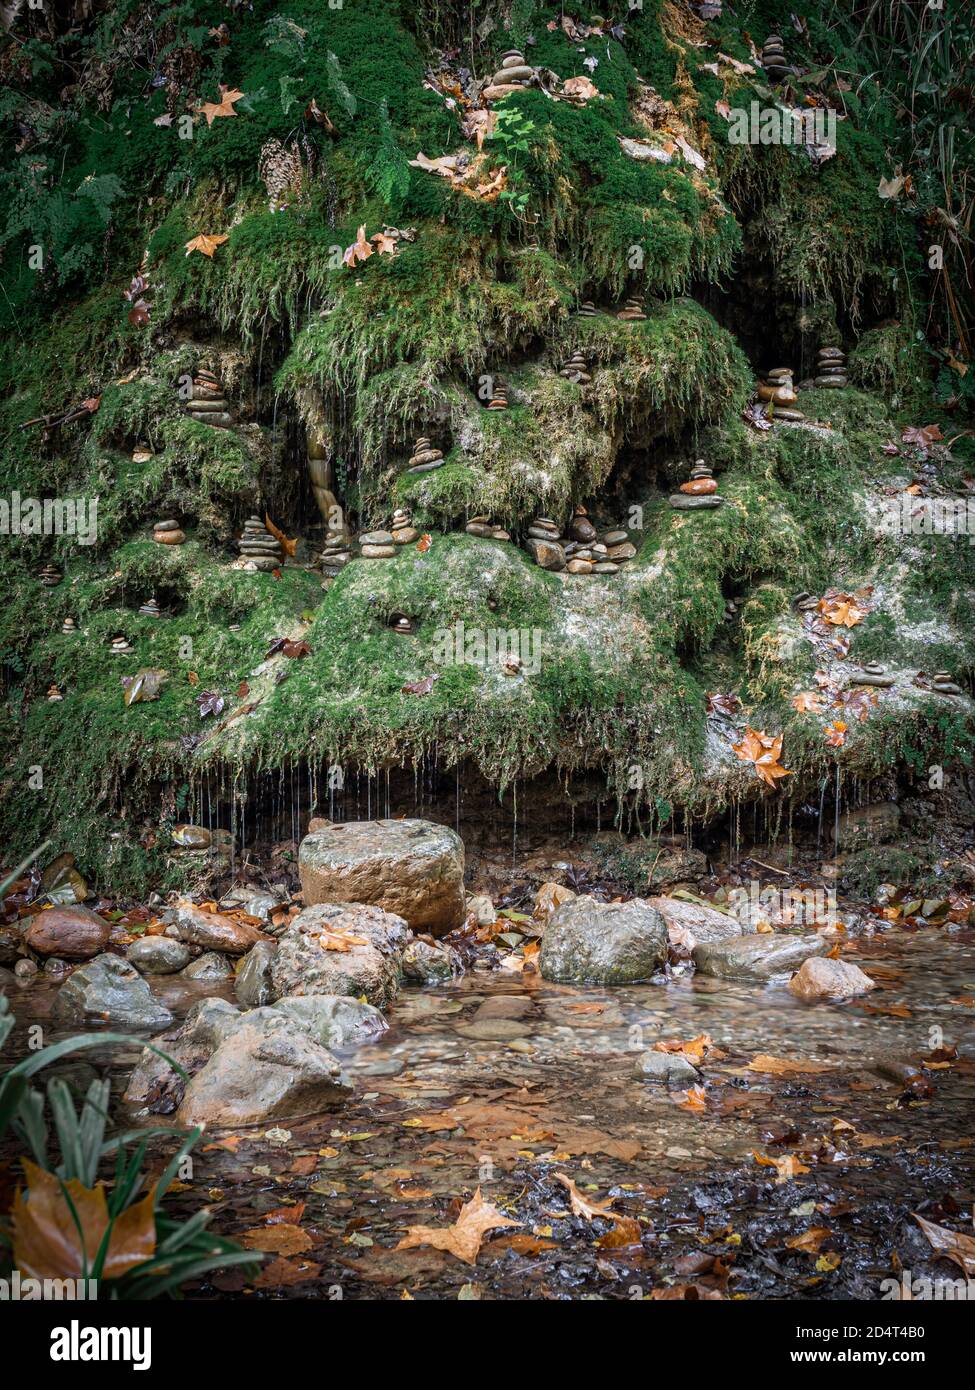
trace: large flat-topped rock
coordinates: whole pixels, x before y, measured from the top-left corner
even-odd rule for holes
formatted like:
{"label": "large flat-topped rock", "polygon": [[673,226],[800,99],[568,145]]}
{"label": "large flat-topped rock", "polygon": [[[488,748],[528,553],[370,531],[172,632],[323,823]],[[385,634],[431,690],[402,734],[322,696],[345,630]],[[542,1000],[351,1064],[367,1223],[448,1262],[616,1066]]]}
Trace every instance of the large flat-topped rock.
{"label": "large flat-topped rock", "polygon": [[462,924],[465,916],[464,851],[461,840],[450,828],[419,819],[334,823],[308,834],[299,845],[299,871],[306,907],[323,903],[351,902],[378,906],[403,918],[413,931],[441,935]]}

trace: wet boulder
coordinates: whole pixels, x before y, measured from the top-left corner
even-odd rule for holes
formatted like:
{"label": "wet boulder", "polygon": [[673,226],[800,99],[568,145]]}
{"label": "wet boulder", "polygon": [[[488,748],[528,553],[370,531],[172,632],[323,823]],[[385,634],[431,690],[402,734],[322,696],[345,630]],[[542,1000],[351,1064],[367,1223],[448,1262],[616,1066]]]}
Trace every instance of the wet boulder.
{"label": "wet boulder", "polygon": [[788,988],[796,997],[808,1002],[823,1000],[842,1000],[852,998],[877,988],[876,983],[854,963],[839,960],[811,957],[806,959],[789,982]]}
{"label": "wet boulder", "polygon": [[303,838],[299,851],[299,872],[306,905],[344,903],[370,904],[402,917],[412,930],[439,936],[463,924],[465,916],[464,851],[461,839],[450,828],[419,819],[329,823]]}
{"label": "wet boulder", "polygon": [[317,994],[361,996],[379,1009],[394,1000],[400,986],[403,954],[412,937],[404,919],[375,906],[352,903],[326,903],[303,909],[282,935],[271,969],[272,993],[275,1000],[284,996]]}
{"label": "wet boulder", "polygon": [[416,938],[407,945],[402,958],[402,970],[406,979],[423,984],[446,982],[464,973],[463,963],[459,954],[453,948],[429,939]]}
{"label": "wet boulder", "polygon": [[247,954],[236,974],[235,983],[235,993],[240,1004],[247,1008],[259,1007],[269,1004],[273,997],[271,974],[277,948],[275,944],[267,942],[260,942]]}
{"label": "wet boulder", "polygon": [[539,959],[539,969],[544,978],[562,982],[622,984],[649,979],[666,959],[668,941],[666,924],[658,911],[640,898],[626,903],[601,903],[588,896],[582,896],[562,904],[550,917],[543,936]]}
{"label": "wet boulder", "polygon": [[[235,1006],[218,997],[199,1001],[191,1007],[183,1023],[156,1040],[155,1044],[166,1057],[146,1047],[130,1076],[123,1098],[128,1105],[147,1108],[156,1114],[172,1114],[182,1100],[187,1079],[203,1066],[219,1044],[235,1030],[243,1016]],[[186,1074],[182,1077],[171,1063],[175,1063]]]}
{"label": "wet boulder", "polygon": [[690,1061],[678,1053],[670,1053],[654,1050],[647,1050],[640,1055],[634,1069],[637,1077],[647,1082],[682,1088],[698,1084],[701,1079],[700,1074]]}
{"label": "wet boulder", "polygon": [[257,928],[250,924],[216,912],[206,912],[192,904],[180,903],[172,910],[166,935],[207,951],[221,952],[232,955],[243,955],[260,941],[268,939]]}
{"label": "wet boulder", "polygon": [[111,925],[94,912],[80,904],[71,906],[57,907],[37,913],[31,920],[24,937],[26,945],[37,954],[44,956],[55,956],[67,960],[88,960],[98,955],[106,949],[111,937]]}
{"label": "wet boulder", "polygon": [[652,897],[647,900],[661,915],[666,923],[670,945],[677,950],[691,952],[697,944],[724,940],[741,935],[741,928],[735,917],[702,904],[681,899],[662,897]]}
{"label": "wet boulder", "polygon": [[153,1032],[168,1027],[174,1019],[170,1011],[154,998],[146,982],[132,964],[118,956],[103,953],[79,967],[61,986],[55,999],[54,1010],[58,1017],[72,1021],[105,1023],[113,1028]]}
{"label": "wet boulder", "polygon": [[155,974],[162,975],[171,974],[181,970],[189,963],[191,956],[190,948],[182,942],[163,936],[144,936],[131,943],[126,952],[126,958],[141,974]]}
{"label": "wet boulder", "polygon": [[196,980],[217,980],[226,979],[233,975],[233,967],[227,957],[215,951],[208,951],[186,966],[181,973],[184,977]]}
{"label": "wet boulder", "polygon": [[703,974],[722,978],[751,980],[765,982],[786,977],[801,966],[807,958],[825,954],[830,948],[829,940],[814,933],[792,934],[761,933],[735,937],[725,941],[703,943],[695,947],[692,954],[698,971]]}
{"label": "wet boulder", "polygon": [[283,997],[273,1005],[274,1010],[290,1017],[323,1047],[340,1048],[374,1040],[387,1031],[388,1025],[381,1011],[369,1004],[348,996],[320,995]]}
{"label": "wet boulder", "polygon": [[189,1082],[176,1115],[177,1122],[186,1126],[227,1127],[295,1119],[340,1105],[353,1091],[336,1058],[288,1015],[271,1009],[257,1009],[248,1013]]}

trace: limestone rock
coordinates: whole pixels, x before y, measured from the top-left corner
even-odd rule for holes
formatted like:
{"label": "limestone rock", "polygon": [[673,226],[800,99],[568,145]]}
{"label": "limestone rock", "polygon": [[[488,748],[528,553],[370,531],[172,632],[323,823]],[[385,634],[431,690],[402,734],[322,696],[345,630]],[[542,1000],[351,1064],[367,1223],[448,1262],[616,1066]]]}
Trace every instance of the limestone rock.
{"label": "limestone rock", "polygon": [[661,915],[645,901],[638,899],[625,903],[600,903],[588,896],[581,896],[561,905],[552,915],[544,932],[539,959],[540,974],[547,979],[566,982],[622,984],[649,979],[667,957],[667,928]]}
{"label": "limestone rock", "polygon": [[277,946],[269,942],[260,942],[248,953],[235,976],[235,993],[238,1000],[245,1008],[257,1007],[269,1004],[273,997],[271,974]]}
{"label": "limestone rock", "polygon": [[181,973],[188,978],[199,980],[228,979],[234,973],[233,969],[226,956],[214,951],[210,951],[203,954],[184,969]]}
{"label": "limestone rock", "polygon": [[274,1004],[273,1009],[291,1018],[322,1046],[329,1048],[346,1047],[374,1040],[387,1031],[388,1025],[380,1010],[369,1004],[348,996],[328,995],[284,996]]}
{"label": "limestone rock", "polygon": [[788,985],[789,990],[798,998],[810,1002],[823,999],[838,1000],[852,998],[876,988],[877,984],[855,964],[846,961],[811,957],[805,960]]}
{"label": "limestone rock", "polygon": [[39,955],[59,957],[68,960],[86,960],[96,956],[105,950],[111,937],[111,925],[89,909],[79,904],[61,908],[56,907],[37,913],[31,920],[25,934],[25,941],[28,947]]}
{"label": "limestone rock", "polygon": [[207,951],[214,951],[237,955],[244,954],[260,941],[267,939],[258,929],[251,925],[218,913],[205,912],[191,904],[182,903],[173,910],[173,919],[165,934],[191,945],[196,945]]}
{"label": "limestone rock", "polygon": [[148,985],[132,964],[115,955],[102,954],[82,965],[60,987],[54,1003],[55,1015],[72,1021],[105,1023],[112,1027],[155,1032],[172,1024],[172,1014],[152,996]]}
{"label": "limestone rock", "polygon": [[829,947],[828,939],[810,932],[802,935],[762,933],[735,937],[727,940],[698,944],[693,951],[694,962],[702,974],[725,978],[739,978],[765,982],[791,974],[809,957],[825,954]]}
{"label": "limestone rock", "polygon": [[[402,918],[371,905],[330,903],[303,909],[282,936],[271,969],[272,992],[275,999],[293,995],[342,995],[361,996],[380,1009],[394,999],[399,989],[403,953],[410,939],[407,924]],[[349,950],[327,949],[322,940],[327,942],[329,934],[361,939],[349,942]]]}
{"label": "limestone rock", "polygon": [[132,943],[127,949],[126,958],[141,974],[170,974],[182,970],[189,962],[191,958],[190,948],[182,942],[163,936],[143,936]]}
{"label": "limestone rock", "polygon": [[688,1059],[676,1053],[669,1053],[649,1049],[641,1054],[634,1069],[638,1078],[650,1082],[685,1088],[699,1083],[701,1079],[700,1074]]}
{"label": "limestone rock", "polygon": [[659,896],[647,900],[661,915],[665,921],[671,946],[689,952],[698,944],[727,940],[741,935],[741,926],[734,917],[711,908],[681,899]]}
{"label": "limestone rock", "polygon": [[402,967],[405,978],[423,984],[438,983],[448,981],[463,973],[463,963],[458,953],[450,947],[417,937],[407,945],[402,958]]}
{"label": "limestone rock", "polygon": [[306,905],[343,902],[371,904],[404,918],[412,930],[439,936],[463,923],[465,914],[464,851],[460,838],[450,828],[419,819],[350,822],[330,825],[302,839],[299,851],[299,872]]}

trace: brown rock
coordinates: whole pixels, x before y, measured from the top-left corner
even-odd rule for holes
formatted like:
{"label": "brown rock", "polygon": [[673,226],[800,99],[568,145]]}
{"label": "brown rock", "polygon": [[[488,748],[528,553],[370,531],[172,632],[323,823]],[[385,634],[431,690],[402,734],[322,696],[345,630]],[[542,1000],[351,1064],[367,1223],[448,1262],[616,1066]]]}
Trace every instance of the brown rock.
{"label": "brown rock", "polygon": [[789,990],[797,997],[808,1002],[820,1000],[841,1000],[851,998],[877,988],[877,984],[855,964],[836,959],[820,958],[806,959],[788,984]]}
{"label": "brown rock", "polygon": [[659,896],[646,899],[663,917],[667,927],[670,946],[690,953],[698,944],[730,939],[741,935],[742,927],[735,917],[704,905],[677,898]]}
{"label": "brown rock", "polygon": [[196,945],[207,951],[221,952],[233,955],[243,955],[259,942],[270,939],[252,925],[218,913],[206,912],[190,904],[181,904],[174,910],[174,921],[165,933],[191,945]]}
{"label": "brown rock", "polygon": [[45,910],[34,916],[25,935],[26,944],[39,955],[54,956],[69,960],[88,960],[104,951],[111,937],[111,926],[95,913],[81,905]]}

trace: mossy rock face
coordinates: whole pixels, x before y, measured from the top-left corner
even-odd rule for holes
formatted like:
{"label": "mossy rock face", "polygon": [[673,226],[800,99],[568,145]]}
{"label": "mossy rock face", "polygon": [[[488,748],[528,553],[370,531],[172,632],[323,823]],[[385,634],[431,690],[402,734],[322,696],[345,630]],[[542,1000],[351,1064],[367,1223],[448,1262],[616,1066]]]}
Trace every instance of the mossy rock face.
{"label": "mossy rock face", "polygon": [[[771,794],[731,749],[747,726],[782,735],[793,801],[832,777],[860,778],[971,759],[972,704],[928,692],[916,673],[948,668],[962,684],[975,667],[975,550],[937,535],[889,536],[880,524],[885,505],[931,466],[936,488],[962,493],[975,459],[959,387],[952,420],[932,408],[915,201],[879,197],[900,132],[852,30],[814,8],[788,45],[798,67],[796,99],[838,101],[844,114],[834,156],[816,164],[802,148],[731,145],[725,106],[777,105],[733,12],[704,23],[684,6],[649,0],[619,23],[570,36],[558,8],[528,0],[474,29],[458,7],[365,0],[334,8],[304,0],[257,0],[227,20],[222,10],[187,17],[138,4],[97,13],[83,34],[61,32],[57,18],[24,9],[0,110],[10,152],[0,160],[4,293],[0,301],[0,496],[98,499],[97,536],[8,535],[0,584],[0,736],[4,751],[0,837],[15,856],[51,837],[106,887],[177,886],[190,863],[169,854],[171,825],[189,818],[208,777],[242,806],[249,777],[293,768],[363,770],[472,764],[500,790],[543,771],[579,780],[643,828]],[[791,601],[796,593],[873,587],[874,606],[850,634],[849,664],[876,660],[896,673],[896,687],[834,747],[824,741],[826,719],[794,707],[824,659]],[[532,518],[546,513],[564,527],[580,503],[602,528],[625,528],[638,554],[611,578],[545,573],[523,547]],[[305,462],[312,438],[349,533],[388,528],[394,506],[430,537],[386,560],[354,560],[325,591],[312,562],[325,536]],[[799,391],[804,422],[744,420],[755,373],[781,353],[800,378],[827,339],[849,352],[848,388]],[[300,541],[278,574],[231,569],[242,524],[254,512]],[[473,86],[517,43],[539,80],[493,105],[493,127],[468,108]],[[185,386],[201,369],[219,376],[236,424],[217,430],[186,415]],[[676,512],[666,502],[699,457],[714,469],[724,504],[713,512]],[[904,426],[939,421],[951,442],[925,452],[903,441]],[[445,463],[425,475],[406,472],[416,437],[431,436]],[[158,671],[158,698],[126,705],[122,681],[144,670]],[[477,540],[463,526],[485,512],[513,541]],[[708,714],[708,696],[729,693],[741,702],[730,725]],[[153,522],[176,518],[186,544],[156,545]],[[444,178],[419,157],[459,157],[460,179]],[[235,93],[233,118],[203,114],[224,87]],[[782,20],[763,2],[748,23],[756,34]],[[574,353],[585,354],[587,383],[560,375]],[[562,84],[584,76],[597,93],[570,101]],[[211,257],[186,248],[202,233],[222,238]],[[43,564],[64,572],[54,588],[35,578]],[[307,653],[291,659],[272,649],[284,637]],[[501,377],[509,408],[486,409]],[[87,403],[64,424],[30,424]],[[617,317],[632,296],[646,317]],[[132,653],[108,655],[120,632]],[[164,617],[138,612],[155,596]]]}

